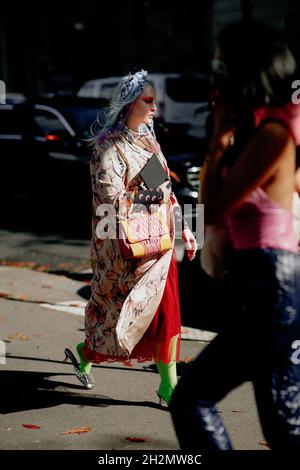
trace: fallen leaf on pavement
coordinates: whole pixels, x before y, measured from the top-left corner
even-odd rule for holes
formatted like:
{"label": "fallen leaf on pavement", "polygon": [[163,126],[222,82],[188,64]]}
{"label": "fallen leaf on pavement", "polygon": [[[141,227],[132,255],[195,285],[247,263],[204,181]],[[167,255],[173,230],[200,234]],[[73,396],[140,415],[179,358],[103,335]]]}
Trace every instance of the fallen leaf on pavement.
{"label": "fallen leaf on pavement", "polygon": [[89,427],[80,427],[82,428],[75,429],[61,433],[64,434],[78,434],[90,432],[93,430]]}
{"label": "fallen leaf on pavement", "polygon": [[36,265],[36,263],[34,262],[17,262],[1,260],[0,263],[0,265],[16,267],[23,267],[30,268]]}
{"label": "fallen leaf on pavement", "polygon": [[70,263],[62,262],[57,265],[61,268],[69,268],[70,267]]}
{"label": "fallen leaf on pavement", "polygon": [[11,294],[3,292],[0,292],[0,298],[6,298],[11,296]]}
{"label": "fallen leaf on pavement", "polygon": [[12,427],[6,427],[7,432],[8,431],[11,431],[12,429]]}
{"label": "fallen leaf on pavement", "polygon": [[189,356],[185,357],[187,358],[184,358],[182,362],[184,363],[188,363],[193,361],[193,357]]}
{"label": "fallen leaf on pavement", "polygon": [[16,335],[9,335],[7,339],[10,340],[19,339],[24,340],[28,340],[29,338],[28,336],[23,334],[17,333],[14,334]]}
{"label": "fallen leaf on pavement", "polygon": [[270,448],[269,444],[265,441],[261,441],[257,443],[260,445],[263,446]]}
{"label": "fallen leaf on pavement", "polygon": [[45,265],[41,265],[35,268],[36,271],[41,272],[49,271],[50,269],[50,264],[43,264]]}
{"label": "fallen leaf on pavement", "polygon": [[237,413],[241,412],[240,411],[239,409],[233,409],[232,412]]}
{"label": "fallen leaf on pavement", "polygon": [[32,430],[40,429],[40,426],[35,425],[31,424],[22,424],[23,427],[29,429],[34,429]]}
{"label": "fallen leaf on pavement", "polygon": [[21,335],[20,334],[19,339],[24,340],[29,340],[29,337],[25,335]]}
{"label": "fallen leaf on pavement", "polygon": [[146,439],[137,437],[126,437],[126,440],[133,442],[146,442]]}
{"label": "fallen leaf on pavement", "polygon": [[17,297],[16,296],[16,300],[27,301],[28,299],[28,297],[24,295],[21,296]]}
{"label": "fallen leaf on pavement", "polygon": [[40,286],[43,288],[52,288],[52,286],[51,285],[47,285],[45,284]]}

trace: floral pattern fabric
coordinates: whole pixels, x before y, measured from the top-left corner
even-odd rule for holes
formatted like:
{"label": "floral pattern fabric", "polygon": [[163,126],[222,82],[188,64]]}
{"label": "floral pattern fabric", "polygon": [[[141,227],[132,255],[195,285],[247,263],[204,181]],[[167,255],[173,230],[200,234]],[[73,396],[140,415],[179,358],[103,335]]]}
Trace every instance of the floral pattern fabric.
{"label": "floral pattern fabric", "polygon": [[[138,174],[155,150],[163,165],[167,166],[165,158],[150,134],[143,136],[126,129],[117,135],[106,145],[102,142],[94,153],[90,163],[93,197],[93,207],[91,261],[93,273],[91,288],[91,297],[86,307],[85,324],[86,339],[85,346],[90,352],[95,352],[111,361],[115,358],[129,358],[130,354],[149,326],[159,306],[164,290],[172,255],[172,249],[162,255],[134,260],[125,260],[122,256],[117,239],[108,238],[100,239],[97,235],[97,225],[102,219],[96,215],[98,207],[104,203],[113,205],[117,210],[128,198],[130,193],[140,187],[141,181]],[[170,202],[167,209],[172,213],[172,206]],[[169,222],[173,224],[172,214]]]}

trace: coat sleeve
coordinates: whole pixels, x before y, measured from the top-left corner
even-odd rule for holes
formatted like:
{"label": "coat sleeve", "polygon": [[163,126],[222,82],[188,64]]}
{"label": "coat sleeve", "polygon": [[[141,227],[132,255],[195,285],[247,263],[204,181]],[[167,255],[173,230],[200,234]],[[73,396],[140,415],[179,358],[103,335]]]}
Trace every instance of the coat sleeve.
{"label": "coat sleeve", "polygon": [[126,163],[122,160],[117,151],[117,150],[114,144],[102,152],[97,152],[93,157],[93,165],[91,166],[91,170],[93,185],[93,190],[97,195],[99,200],[103,203],[113,204],[116,208],[119,204],[120,200],[126,199],[126,178],[127,168]]}

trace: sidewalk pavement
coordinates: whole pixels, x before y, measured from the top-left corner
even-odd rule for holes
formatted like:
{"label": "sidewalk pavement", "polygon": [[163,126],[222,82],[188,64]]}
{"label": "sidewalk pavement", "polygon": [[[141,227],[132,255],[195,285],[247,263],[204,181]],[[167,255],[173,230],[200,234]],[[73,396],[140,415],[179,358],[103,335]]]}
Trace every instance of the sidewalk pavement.
{"label": "sidewalk pavement", "polygon": [[[1,416],[0,433],[0,448],[13,450],[22,449],[70,449],[164,450],[179,449],[168,410],[158,405],[155,391],[158,387],[159,377],[152,363],[137,364],[127,367],[117,363],[92,366],[96,384],[95,388],[90,391],[84,389],[74,375],[72,365],[63,363],[65,346],[73,348],[84,337],[84,321],[83,317],[87,284],[61,276],[20,268],[1,266],[0,271],[0,341],[0,379],[1,393],[0,412]],[[246,383],[227,396],[218,407],[236,449],[255,450],[266,449],[258,421],[251,384]],[[180,375],[187,363],[201,351],[215,334],[182,326],[181,362],[177,366]]]}

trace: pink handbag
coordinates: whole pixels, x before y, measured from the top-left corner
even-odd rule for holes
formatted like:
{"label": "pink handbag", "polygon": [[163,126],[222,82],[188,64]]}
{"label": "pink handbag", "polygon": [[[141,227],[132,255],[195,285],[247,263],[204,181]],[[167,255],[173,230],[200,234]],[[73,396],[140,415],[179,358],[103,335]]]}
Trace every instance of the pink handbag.
{"label": "pink handbag", "polygon": [[160,213],[148,213],[135,218],[128,218],[125,220],[119,222],[119,235],[118,240],[121,251],[125,259],[141,258],[147,256],[151,256],[166,252],[172,248],[172,242],[168,225],[163,218]]}

